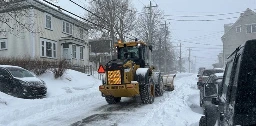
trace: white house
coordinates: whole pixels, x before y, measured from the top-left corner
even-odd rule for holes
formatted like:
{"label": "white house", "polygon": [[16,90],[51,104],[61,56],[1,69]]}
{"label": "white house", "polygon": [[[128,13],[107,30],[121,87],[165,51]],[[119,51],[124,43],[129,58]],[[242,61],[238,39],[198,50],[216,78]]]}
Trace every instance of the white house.
{"label": "white house", "polygon": [[243,14],[242,12],[240,16],[238,19],[234,24],[230,24],[224,25],[225,34],[221,37],[223,44],[223,55],[224,63],[225,65],[228,56],[234,52],[237,47],[247,41],[247,40],[256,39],[256,13],[250,9],[246,9],[246,10]]}
{"label": "white house", "polygon": [[66,59],[74,65],[78,65],[80,66],[89,64],[89,55],[88,32],[89,28],[87,24],[75,18],[68,15],[57,9],[43,3],[37,0],[18,0],[21,2],[15,2],[5,7],[0,8],[0,57],[21,57],[28,56],[34,58],[47,59],[49,60]]}

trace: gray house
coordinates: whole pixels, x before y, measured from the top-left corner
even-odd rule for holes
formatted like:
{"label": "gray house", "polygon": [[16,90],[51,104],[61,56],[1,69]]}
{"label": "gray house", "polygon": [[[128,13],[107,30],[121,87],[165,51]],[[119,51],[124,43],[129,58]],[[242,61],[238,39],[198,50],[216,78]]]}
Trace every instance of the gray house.
{"label": "gray house", "polygon": [[224,29],[225,33],[224,34],[221,38],[223,43],[223,58],[224,64],[226,64],[226,60],[229,55],[240,45],[244,43],[245,41],[253,39],[256,39],[256,13],[250,9],[249,8],[243,13],[241,13],[241,14],[237,21],[233,24],[228,24],[224,25]]}
{"label": "gray house", "polygon": [[38,58],[42,59],[51,60],[65,59],[69,61],[74,65],[78,66],[89,65],[89,51],[88,32],[89,26],[85,23],[71,16],[66,14],[59,9],[58,8],[54,8],[41,2],[38,0],[17,0],[15,1],[11,1],[7,6],[1,5],[0,10],[0,57],[21,57],[28,56],[32,58]]}

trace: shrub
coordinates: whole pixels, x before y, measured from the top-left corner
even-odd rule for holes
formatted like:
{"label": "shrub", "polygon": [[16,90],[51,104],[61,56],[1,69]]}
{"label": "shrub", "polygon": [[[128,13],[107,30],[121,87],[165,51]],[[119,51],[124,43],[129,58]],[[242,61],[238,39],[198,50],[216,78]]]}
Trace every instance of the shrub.
{"label": "shrub", "polygon": [[61,77],[64,73],[67,68],[69,68],[69,63],[64,60],[56,61],[52,61],[41,59],[33,59],[29,57],[16,58],[16,57],[9,58],[5,57],[0,57],[0,65],[9,65],[18,66],[28,70],[36,74],[37,75],[41,75],[45,73],[48,69],[53,71],[52,72],[54,73],[54,77],[57,78]]}
{"label": "shrub", "polygon": [[62,75],[63,77],[63,73],[64,74],[66,70],[69,66],[68,62],[65,61],[67,60],[59,60],[61,61],[57,61],[56,65],[57,63],[56,67],[52,68],[52,72],[54,73],[54,77],[57,78],[61,77]]}

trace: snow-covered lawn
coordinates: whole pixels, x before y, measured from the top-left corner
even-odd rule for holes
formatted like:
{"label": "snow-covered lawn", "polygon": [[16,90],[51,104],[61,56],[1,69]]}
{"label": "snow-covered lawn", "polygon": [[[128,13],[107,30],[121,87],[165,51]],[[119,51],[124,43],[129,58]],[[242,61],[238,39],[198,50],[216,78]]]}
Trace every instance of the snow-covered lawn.
{"label": "snow-covered lawn", "polygon": [[15,126],[51,126],[82,125],[109,126],[111,125],[126,126],[134,125],[133,126],[177,126],[197,126],[202,110],[199,106],[199,90],[196,89],[196,74],[190,74],[186,73],[178,74],[174,81],[175,90],[171,92],[165,92],[164,96],[155,98],[155,102],[152,104],[144,105],[137,101],[131,98],[123,98],[120,104],[114,105],[108,105],[103,97],[102,98],[97,86],[101,85],[101,81],[94,77],[81,73],[69,69],[61,79],[54,80],[52,73],[47,73],[39,77],[46,82],[48,90],[47,98],[41,99],[21,99],[10,96],[0,92],[0,126],[14,125]]}

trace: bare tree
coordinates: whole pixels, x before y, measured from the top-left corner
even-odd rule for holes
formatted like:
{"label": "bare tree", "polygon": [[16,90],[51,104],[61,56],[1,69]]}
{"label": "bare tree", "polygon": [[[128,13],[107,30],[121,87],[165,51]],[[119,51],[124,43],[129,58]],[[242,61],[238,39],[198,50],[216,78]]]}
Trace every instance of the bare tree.
{"label": "bare tree", "polygon": [[6,35],[7,32],[16,36],[21,36],[19,35],[25,32],[38,33],[39,33],[40,30],[36,28],[35,27],[36,24],[32,18],[36,18],[36,14],[31,13],[32,9],[30,5],[31,5],[29,1],[27,0],[0,0],[0,35]]}
{"label": "bare tree", "polygon": [[108,33],[112,39],[113,41],[115,37],[119,37],[122,41],[125,41],[125,36],[128,36],[129,32],[130,34],[134,28],[136,17],[136,12],[135,8],[131,7],[131,2],[128,0],[91,0],[89,9],[94,14],[89,14],[89,19],[93,22],[94,22],[101,25],[94,28],[104,33]]}
{"label": "bare tree", "polygon": [[[176,62],[175,54],[171,42],[171,36],[170,31],[168,27],[168,25],[164,24],[163,17],[163,12],[157,8],[153,10],[152,11],[152,17],[150,20],[150,15],[147,9],[143,7],[142,13],[140,14],[136,23],[136,33],[139,37],[141,39],[145,41],[145,42],[149,42],[150,38],[149,40],[150,35],[148,34],[151,34],[152,38],[152,43],[149,43],[153,45],[153,51],[152,55],[153,65],[157,66],[158,69],[162,71],[171,71],[175,69],[175,60]],[[152,28],[152,33],[149,33],[149,29]],[[163,63],[167,62],[165,67]]]}

